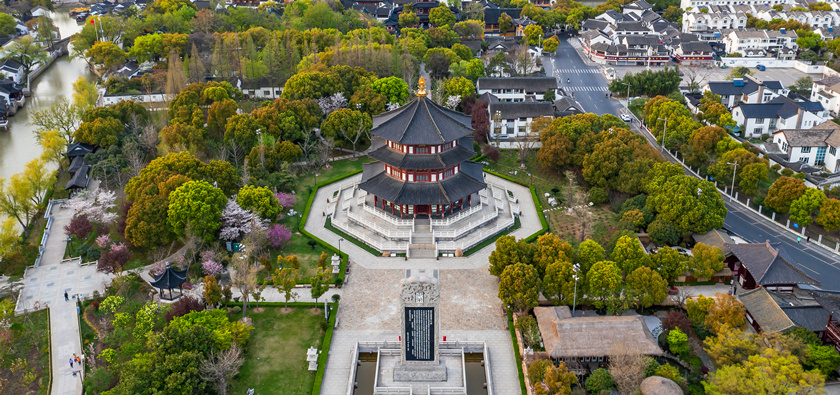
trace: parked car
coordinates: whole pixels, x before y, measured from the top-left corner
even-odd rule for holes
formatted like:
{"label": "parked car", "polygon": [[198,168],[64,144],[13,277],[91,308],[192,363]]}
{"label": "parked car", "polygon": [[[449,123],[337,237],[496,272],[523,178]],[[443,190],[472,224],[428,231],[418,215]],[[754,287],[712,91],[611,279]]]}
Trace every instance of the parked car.
{"label": "parked car", "polygon": [[760,64],[756,65],[756,68],[760,71],[765,71],[766,69],[767,68],[763,65]]}
{"label": "parked car", "polygon": [[675,286],[671,285],[667,291],[668,295],[674,295],[678,294],[679,291]]}
{"label": "parked car", "polygon": [[631,122],[631,118],[628,114],[624,113],[623,112],[620,116],[620,119],[626,122]]}

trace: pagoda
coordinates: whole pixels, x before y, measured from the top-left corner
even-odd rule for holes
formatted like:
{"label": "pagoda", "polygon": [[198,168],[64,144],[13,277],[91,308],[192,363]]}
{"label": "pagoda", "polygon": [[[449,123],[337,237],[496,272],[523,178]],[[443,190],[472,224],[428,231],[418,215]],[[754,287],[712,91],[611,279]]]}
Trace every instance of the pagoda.
{"label": "pagoda", "polygon": [[407,105],[373,117],[372,142],[368,155],[377,161],[363,165],[362,180],[358,187],[374,196],[374,206],[401,217],[436,216],[443,217],[470,207],[473,202],[473,195],[488,187],[484,181],[482,165],[468,160],[475,155],[473,147],[473,133],[470,116],[442,107],[426,97],[425,80],[420,78],[417,96]]}

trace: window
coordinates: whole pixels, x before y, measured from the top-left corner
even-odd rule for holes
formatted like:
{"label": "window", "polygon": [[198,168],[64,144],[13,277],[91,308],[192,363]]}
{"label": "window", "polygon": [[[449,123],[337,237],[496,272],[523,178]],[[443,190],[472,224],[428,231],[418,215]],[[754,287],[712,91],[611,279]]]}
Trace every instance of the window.
{"label": "window", "polygon": [[422,146],[416,148],[416,153],[422,154],[426,154],[430,152],[430,151],[429,147],[422,147]]}
{"label": "window", "polygon": [[829,153],[832,155],[836,155],[836,148],[834,147],[830,147]]}
{"label": "window", "polygon": [[810,153],[811,151],[811,147],[801,147],[801,153]]}
{"label": "window", "polygon": [[419,174],[415,175],[415,181],[429,181],[429,175],[427,174]]}
{"label": "window", "polygon": [[818,147],[816,155],[814,164],[818,166],[823,165],[825,162],[826,147]]}
{"label": "window", "polygon": [[799,159],[799,162],[808,164],[810,158],[806,157],[803,157]]}
{"label": "window", "polygon": [[444,177],[448,177],[453,175],[454,173],[454,169],[449,169],[444,172]]}

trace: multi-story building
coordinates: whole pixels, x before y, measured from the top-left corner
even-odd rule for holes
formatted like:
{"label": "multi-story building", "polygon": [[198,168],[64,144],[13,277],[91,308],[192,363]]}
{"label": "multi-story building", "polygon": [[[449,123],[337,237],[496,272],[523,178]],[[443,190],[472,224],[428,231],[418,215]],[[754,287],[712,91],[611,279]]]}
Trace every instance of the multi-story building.
{"label": "multi-story building", "polygon": [[809,129],[783,129],[773,133],[773,141],[789,162],[799,162],[819,167],[824,166],[826,171],[834,173],[840,171],[840,156],[836,153],[840,145],[840,126],[830,120]]}
{"label": "multi-story building", "polygon": [[[529,136],[531,132],[530,125],[533,120],[544,117],[553,117],[554,113],[554,105],[550,102],[491,102],[488,106],[489,117],[491,122],[490,129],[490,134],[492,138],[498,138],[503,139]],[[500,123],[495,122],[497,117]]]}
{"label": "multi-story building", "polygon": [[711,31],[718,31],[722,29],[742,29],[747,27],[747,17],[745,13],[716,12],[712,13],[692,12],[686,12],[683,17],[682,24],[682,31],[688,33],[695,33]]}
{"label": "multi-story building", "polygon": [[726,48],[726,52],[730,54],[735,53],[740,53],[749,49],[756,49],[768,52],[773,52],[785,48],[794,49],[798,49],[796,42],[798,37],[796,32],[784,29],[779,31],[767,30],[745,29],[729,32],[723,39]]}
{"label": "multi-story building", "polygon": [[767,5],[771,6],[779,4],[791,4],[795,2],[795,0],[681,0],[680,5],[681,9],[698,9],[703,7],[716,6],[752,5]]}
{"label": "multi-story building", "polygon": [[544,101],[545,92],[557,90],[557,82],[555,78],[551,77],[483,77],[478,79],[476,86],[479,95],[489,93],[497,97],[500,102]]}
{"label": "multi-story building", "polygon": [[790,91],[783,86],[780,81],[761,81],[754,77],[746,74],[743,78],[738,78],[731,81],[710,81],[703,86],[703,91],[709,91],[721,96],[723,104],[731,109],[739,103],[749,103],[751,104],[768,102],[779,96],[787,96]]}
{"label": "multi-story building", "polygon": [[747,103],[741,103],[734,106],[731,111],[733,120],[743,127],[742,133],[745,138],[755,138],[771,134],[781,129],[809,129],[822,123],[828,119],[828,113],[819,102],[803,101],[797,101],[784,96],[779,96],[767,102],[751,104]]}
{"label": "multi-story building", "polygon": [[813,82],[813,86],[811,92],[810,100],[820,102],[832,115],[837,116],[840,112],[840,77],[832,76]]}

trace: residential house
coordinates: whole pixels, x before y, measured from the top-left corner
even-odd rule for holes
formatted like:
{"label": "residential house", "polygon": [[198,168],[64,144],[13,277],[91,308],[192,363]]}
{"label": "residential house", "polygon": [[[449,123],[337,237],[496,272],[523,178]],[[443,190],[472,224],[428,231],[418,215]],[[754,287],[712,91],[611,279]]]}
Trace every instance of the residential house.
{"label": "residential house", "polygon": [[25,79],[25,69],[23,65],[16,60],[12,59],[6,59],[0,67],[0,79],[5,79],[13,81],[18,84],[22,84]]}
{"label": "residential house", "polygon": [[755,49],[767,52],[774,52],[783,48],[798,49],[796,41],[798,37],[796,32],[782,28],[780,31],[750,29],[736,30],[729,32],[723,39],[726,48],[726,52],[730,54],[735,53],[742,53],[749,49]]}
{"label": "residential house", "polygon": [[819,102],[803,101],[796,101],[784,96],[779,96],[765,103],[740,103],[734,106],[731,112],[733,120],[742,128],[743,138],[755,138],[774,133],[778,130],[787,128],[794,129],[809,129],[822,123],[829,118],[827,112]]}
{"label": "residential house", "polygon": [[[429,21],[429,15],[432,9],[438,7],[441,3],[436,0],[414,0],[410,1],[397,1],[398,5],[392,9],[387,19],[383,23],[389,32],[396,33],[399,28],[399,15],[404,11],[404,6],[410,4],[413,11],[419,19],[418,26],[427,29],[433,25]],[[449,7],[450,11],[455,15],[457,21],[461,12],[456,7]],[[380,11],[375,11],[378,16]]]}
{"label": "residential house", "polygon": [[516,34],[516,26],[512,26],[512,29],[501,33],[499,25],[499,18],[504,14],[510,16],[513,21],[520,19],[521,8],[492,8],[488,7],[484,8],[485,36],[514,35]]}
{"label": "residential house", "polygon": [[815,333],[821,338],[823,337],[830,314],[824,307],[819,304],[809,291],[803,290],[796,287],[792,293],[769,291],[764,286],[748,291],[738,294],[739,299],[744,305],[746,309],[745,315],[747,321],[757,333],[774,333],[783,332],[798,327],[802,327]]}
{"label": "residential house", "polygon": [[569,97],[564,96],[559,99],[554,101],[555,117],[561,117],[580,114],[584,113],[582,106],[576,101]]}
{"label": "residential house", "polygon": [[[554,111],[553,102],[490,102],[488,108],[490,123],[490,131],[491,137],[502,139],[530,136],[530,124],[535,119],[543,117],[554,117]],[[499,123],[497,124],[495,118],[499,117]]]}
{"label": "residential house", "polygon": [[680,5],[681,9],[686,9],[690,7],[696,9],[704,7],[715,6],[747,5],[765,5],[790,4],[795,2],[795,0],[681,0]]}
{"label": "residential house", "polygon": [[778,81],[766,81],[762,82],[755,77],[746,74],[743,78],[737,78],[730,81],[711,81],[706,83],[703,88],[703,91],[709,91],[721,96],[723,104],[731,109],[736,105],[740,103],[765,103],[779,96],[785,96],[790,92]]}
{"label": "residential house", "polygon": [[840,171],[840,157],[836,154],[840,146],[840,125],[828,120],[810,129],[783,129],[773,133],[773,143],[778,146],[784,159],[790,162],[799,162],[819,167],[824,166],[826,171],[834,173]]}
{"label": "residential house", "polygon": [[544,101],[544,96],[547,91],[555,91],[557,88],[557,80],[553,77],[482,77],[477,80],[476,88],[479,95],[490,93],[497,97],[499,101],[506,102],[540,101]]}
{"label": "residential house", "polygon": [[812,101],[818,101],[827,109],[832,116],[838,116],[840,113],[840,77],[836,76],[832,76],[818,80],[813,82],[810,99]]}
{"label": "residential house", "polygon": [[9,115],[14,115],[19,107],[23,106],[25,102],[25,98],[23,94],[23,85],[16,83],[11,80],[0,80],[0,101],[4,102],[9,107]]}
{"label": "residential house", "polygon": [[688,33],[716,31],[723,29],[743,29],[747,27],[747,17],[745,13],[715,12],[711,12],[703,13],[699,9],[690,11],[684,13],[682,21],[682,31]]}
{"label": "residential house", "polygon": [[545,351],[551,359],[565,362],[569,369],[578,373],[585,373],[608,364],[610,355],[625,350],[651,356],[658,356],[664,354],[642,316],[605,316],[573,317],[568,306],[556,306],[552,307],[535,307],[534,311],[543,340]]}
{"label": "residential house", "polygon": [[674,51],[675,58],[680,65],[697,66],[702,66],[711,65],[714,61],[715,53],[710,44],[706,42],[695,41],[693,42],[689,42],[681,43]]}
{"label": "residential house", "polygon": [[734,244],[726,244],[733,254],[733,258],[726,260],[741,287],[747,290],[754,289],[761,286],[770,291],[793,293],[795,287],[802,285],[808,285],[812,286],[819,285],[819,282],[791,263],[782,254],[779,243],[772,243],[768,241],[764,243]]}
{"label": "residential house", "polygon": [[83,164],[80,169],[76,171],[67,183],[64,190],[69,190],[74,191],[82,189],[86,189],[88,184],[90,181],[90,177],[89,173],[91,166],[87,164]]}

